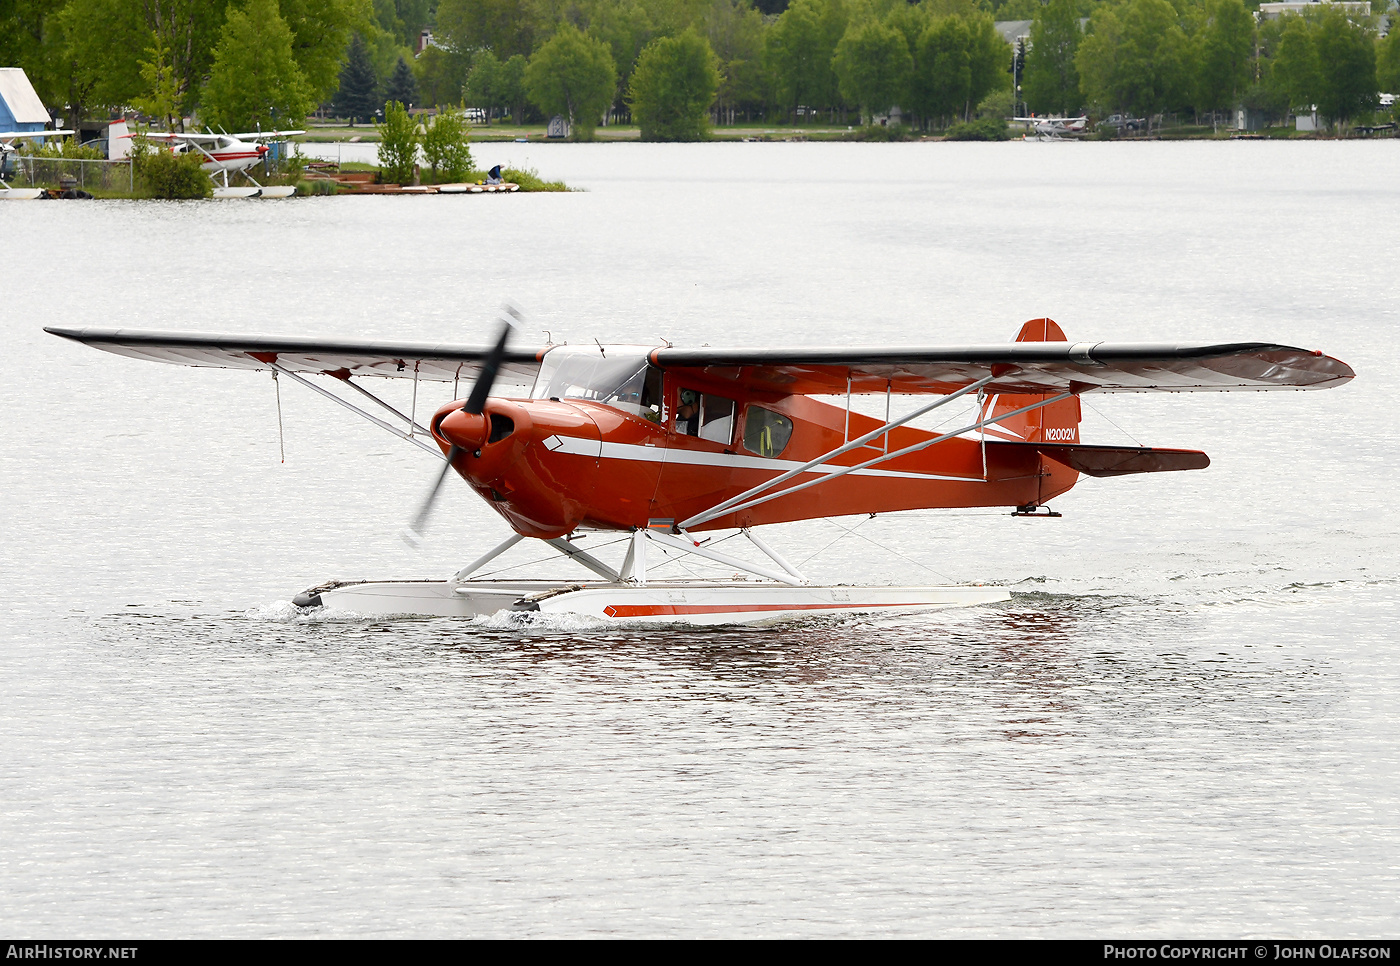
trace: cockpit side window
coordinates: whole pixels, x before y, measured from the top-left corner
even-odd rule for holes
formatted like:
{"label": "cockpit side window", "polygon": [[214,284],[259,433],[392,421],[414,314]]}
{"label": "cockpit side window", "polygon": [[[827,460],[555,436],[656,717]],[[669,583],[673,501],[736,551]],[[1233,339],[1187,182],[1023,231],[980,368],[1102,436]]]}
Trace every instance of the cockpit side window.
{"label": "cockpit side window", "polygon": [[701,438],[727,445],[733,441],[735,407],[734,400],[688,388],[682,388],[679,394],[675,428],[676,432]]}
{"label": "cockpit side window", "polygon": [[745,411],[743,443],[745,449],[764,457],[773,457],[781,454],[790,440],[793,428],[791,418],[762,407],[750,405]]}

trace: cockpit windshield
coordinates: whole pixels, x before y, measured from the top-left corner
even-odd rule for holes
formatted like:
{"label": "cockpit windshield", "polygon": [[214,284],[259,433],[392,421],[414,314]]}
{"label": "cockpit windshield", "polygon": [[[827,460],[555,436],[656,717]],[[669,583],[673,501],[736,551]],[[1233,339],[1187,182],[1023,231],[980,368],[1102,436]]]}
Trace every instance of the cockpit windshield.
{"label": "cockpit windshield", "polygon": [[602,403],[658,423],[661,418],[662,372],[649,365],[644,353],[617,353],[607,356],[597,348],[559,347],[546,353],[530,398],[580,399]]}

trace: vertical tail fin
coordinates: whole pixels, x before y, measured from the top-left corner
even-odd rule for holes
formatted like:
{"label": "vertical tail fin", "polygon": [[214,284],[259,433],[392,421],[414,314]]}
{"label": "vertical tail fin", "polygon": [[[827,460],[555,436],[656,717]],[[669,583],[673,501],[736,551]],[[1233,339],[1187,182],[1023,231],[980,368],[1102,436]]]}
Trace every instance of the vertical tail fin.
{"label": "vertical tail fin", "polygon": [[114,121],[108,127],[108,160],[125,160],[130,157],[132,143],[127,123],[124,117],[122,119]]}
{"label": "vertical tail fin", "polygon": [[[988,439],[997,439],[1015,442],[1080,443],[1081,404],[1077,396],[989,425],[984,431]],[[1079,474],[1058,463],[1042,458],[1040,497],[1042,503],[1073,486]],[[1006,413],[1043,401],[1051,396],[1038,394],[999,394],[989,396],[983,404],[981,419]],[[1057,323],[1047,318],[1030,320],[1023,325],[1015,342],[1066,342],[1066,337]]]}

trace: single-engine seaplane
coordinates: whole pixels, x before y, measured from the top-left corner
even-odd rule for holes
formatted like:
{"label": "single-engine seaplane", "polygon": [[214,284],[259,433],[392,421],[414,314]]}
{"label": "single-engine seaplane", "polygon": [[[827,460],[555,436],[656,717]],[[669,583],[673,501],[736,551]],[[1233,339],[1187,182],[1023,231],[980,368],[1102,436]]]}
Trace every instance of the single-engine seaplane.
{"label": "single-engine seaplane", "polygon": [[[248,173],[248,169],[260,162],[269,151],[269,146],[262,141],[305,134],[304,129],[287,131],[247,132],[234,134],[154,132],[141,135],[150,141],[167,144],[174,149],[199,151],[206,159],[201,168],[216,182],[214,197],[219,198],[246,198],[250,197],[279,198],[291,196],[295,190],[293,186],[262,186]],[[228,180],[230,173],[241,171],[253,187],[230,187]],[[223,185],[217,184],[221,177]]]}
{"label": "single-engine seaplane", "polygon": [[1013,122],[1024,125],[1028,131],[1033,131],[1041,140],[1063,140],[1068,136],[1083,133],[1087,123],[1087,116],[1072,118],[1048,117],[1032,116],[1026,117],[1014,117]]}
{"label": "single-engine seaplane", "polygon": [[[1005,507],[1034,515],[1084,475],[1096,477],[1206,468],[1209,458],[1196,450],[1084,444],[1080,438],[1080,397],[1089,393],[1312,389],[1340,386],[1354,377],[1347,364],[1319,352],[1260,342],[1219,344],[1069,343],[1055,321],[1027,321],[1014,343],[952,346],[753,349],[588,344],[511,348],[508,323],[490,346],[448,345],[48,327],[50,333],[121,355],[174,364],[265,370],[302,384],[442,459],[443,466],[410,530],[420,534],[448,472],[460,474],[514,532],[447,580],[329,582],[295,597],[297,606],[366,615],[476,616],[512,611],[583,615],[605,621],[760,622],[811,614],[931,610],[1010,599],[1005,587],[816,586],[754,530],[771,523],[927,508]],[[577,581],[472,579],[486,564],[526,538],[552,548],[593,574]],[[748,575],[729,579],[656,579],[655,569],[678,558],[702,558]],[[851,394],[884,394],[887,414],[894,394],[930,397],[907,414],[882,420],[851,410]],[[452,383],[454,398],[464,380],[475,380],[466,396],[439,407],[424,427],[415,418],[418,382]],[[414,380],[414,407],[407,416],[360,384],[363,376]],[[911,421],[959,399],[979,403],[964,425],[937,433],[913,427]],[[737,529],[765,560],[759,565],[720,551],[697,534]],[[621,561],[610,564],[584,549],[578,538],[591,531],[612,531],[626,546]],[[338,382],[391,413],[385,420],[329,388]],[[515,395],[493,394],[497,381],[531,387]],[[845,408],[814,397],[844,395]]]}

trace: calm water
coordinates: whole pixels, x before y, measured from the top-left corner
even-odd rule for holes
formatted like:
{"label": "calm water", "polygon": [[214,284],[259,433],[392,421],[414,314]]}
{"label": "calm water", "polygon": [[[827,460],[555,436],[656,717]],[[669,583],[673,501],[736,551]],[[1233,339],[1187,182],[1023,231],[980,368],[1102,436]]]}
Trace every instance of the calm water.
{"label": "calm water", "polygon": [[[478,162],[529,164],[586,192],[497,198],[337,198],[269,202],[0,204],[4,245],[0,561],[5,578],[0,648],[0,932],[88,936],[710,935],[1377,936],[1400,928],[1400,710],[1395,395],[1383,388],[1398,365],[1393,143],[1119,145],[479,145]],[[759,630],[645,630],[499,622],[303,620],[290,616],[289,597],[328,576],[444,576],[504,535],[495,515],[458,484],[420,553],[395,537],[436,468],[427,456],[288,384],[281,394],[288,460],[279,463],[275,398],[267,375],[156,366],[104,355],[41,334],[49,322],[482,342],[507,297],[556,339],[762,345],[989,341],[1010,338],[1025,319],[1050,314],[1077,340],[1267,340],[1324,349],[1354,365],[1359,379],[1335,392],[1089,398],[1086,439],[1202,447],[1215,461],[1205,472],[1085,482],[1056,503],[1064,519],[1025,521],[990,512],[926,513],[775,528],[770,538],[821,579],[1005,581],[1021,592],[1007,605],[908,619],[812,621]]]}

